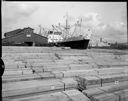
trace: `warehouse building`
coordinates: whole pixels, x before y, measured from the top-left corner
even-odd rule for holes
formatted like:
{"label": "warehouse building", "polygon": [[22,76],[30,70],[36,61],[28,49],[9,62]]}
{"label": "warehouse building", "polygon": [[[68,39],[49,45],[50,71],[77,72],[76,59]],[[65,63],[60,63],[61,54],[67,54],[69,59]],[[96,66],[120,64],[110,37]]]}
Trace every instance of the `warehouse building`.
{"label": "warehouse building", "polygon": [[5,46],[44,46],[48,44],[48,38],[40,35],[33,32],[34,29],[33,29],[29,27],[22,29],[17,29],[13,31],[9,32],[8,32],[4,34],[5,38],[2,39],[2,45]]}

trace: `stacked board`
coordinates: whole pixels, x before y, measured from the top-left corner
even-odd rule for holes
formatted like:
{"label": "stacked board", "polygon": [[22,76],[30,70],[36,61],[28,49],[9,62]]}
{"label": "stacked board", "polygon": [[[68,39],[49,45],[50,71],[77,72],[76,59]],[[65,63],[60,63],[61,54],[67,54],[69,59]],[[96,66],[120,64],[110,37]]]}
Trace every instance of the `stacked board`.
{"label": "stacked board", "polygon": [[[106,50],[97,50],[93,49],[89,50],[79,50],[66,48],[56,47],[14,47],[4,46],[6,47],[2,47],[2,58],[5,64],[5,71],[3,77],[2,75],[3,84],[2,82],[3,88],[2,95],[4,100],[7,101],[15,100],[16,101],[23,101],[21,100],[30,101],[37,101],[35,100],[44,101],[91,101],[91,99],[86,95],[82,92],[78,91],[79,90],[83,91],[84,90],[88,90],[92,88],[97,88],[97,93],[99,89],[99,87],[103,87],[107,86],[121,84],[119,83],[128,81],[128,62],[127,58],[128,54],[126,51],[122,52],[123,51],[116,52],[116,55],[112,50],[108,50],[105,52]],[[94,98],[98,99],[103,98],[106,96],[111,99],[113,95],[114,94],[115,98],[120,98],[124,99],[125,97],[125,93],[127,94],[127,90],[123,89],[121,88],[113,93],[99,96]],[[48,96],[46,99],[43,97]],[[126,101],[124,100],[118,100],[121,101]],[[38,98],[37,96],[42,96]],[[98,52],[96,51],[100,51],[100,53]],[[103,91],[100,90],[99,92]],[[124,54],[122,55],[119,54]],[[99,101],[101,100],[96,100]]]}

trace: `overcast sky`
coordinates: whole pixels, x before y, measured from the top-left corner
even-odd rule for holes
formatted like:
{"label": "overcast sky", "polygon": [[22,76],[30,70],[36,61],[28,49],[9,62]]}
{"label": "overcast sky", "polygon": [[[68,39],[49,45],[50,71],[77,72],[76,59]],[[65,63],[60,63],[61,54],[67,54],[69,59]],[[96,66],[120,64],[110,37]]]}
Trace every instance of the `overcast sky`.
{"label": "overcast sky", "polygon": [[64,24],[66,12],[68,12],[70,25],[76,22],[79,18],[83,18],[83,23],[92,27],[93,31],[93,35],[102,37],[104,39],[111,42],[116,42],[114,41],[121,42],[126,42],[127,40],[127,11],[126,2],[9,2],[5,1],[3,2],[2,3],[2,37],[5,32],[11,31],[18,28],[30,27],[34,28],[36,33],[40,32],[39,31],[39,25],[46,28],[51,28],[51,24],[57,25],[60,21],[60,23]]}

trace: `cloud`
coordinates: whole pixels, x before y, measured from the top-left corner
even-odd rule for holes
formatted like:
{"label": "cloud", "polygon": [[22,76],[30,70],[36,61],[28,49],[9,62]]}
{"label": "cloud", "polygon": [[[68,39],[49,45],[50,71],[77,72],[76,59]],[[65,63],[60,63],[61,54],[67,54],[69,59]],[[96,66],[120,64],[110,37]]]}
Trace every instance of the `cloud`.
{"label": "cloud", "polygon": [[127,9],[123,10],[125,9],[122,9],[121,14],[121,18],[123,23],[126,24],[127,24]]}
{"label": "cloud", "polygon": [[16,24],[22,22],[26,22],[24,21],[30,20],[31,15],[40,7],[36,6],[35,6],[31,4],[31,5],[27,3],[19,2],[15,3],[17,2],[3,2],[2,5],[2,16],[3,30],[5,30],[12,29],[15,25]]}
{"label": "cloud", "polygon": [[[105,24],[102,20],[102,18],[100,14],[96,13],[91,13],[87,14],[88,15],[78,17],[79,20],[82,19],[82,22],[83,28],[90,27],[92,29],[93,33],[93,35],[91,36],[93,36],[92,40],[96,40],[100,39],[101,36],[104,40],[107,40],[111,42],[116,42],[114,41],[121,42],[126,42],[126,38],[125,38],[127,34],[127,27],[126,23],[122,22],[113,22],[113,24]],[[123,17],[123,20],[126,20],[126,18],[124,19]]]}
{"label": "cloud", "polygon": [[38,7],[36,6],[29,5],[26,3],[27,4],[23,3],[18,4],[20,3],[13,3],[10,5],[4,5],[7,7],[3,7],[3,16],[5,19],[5,20],[14,22],[20,19],[21,18],[29,17],[31,15],[36,11]]}

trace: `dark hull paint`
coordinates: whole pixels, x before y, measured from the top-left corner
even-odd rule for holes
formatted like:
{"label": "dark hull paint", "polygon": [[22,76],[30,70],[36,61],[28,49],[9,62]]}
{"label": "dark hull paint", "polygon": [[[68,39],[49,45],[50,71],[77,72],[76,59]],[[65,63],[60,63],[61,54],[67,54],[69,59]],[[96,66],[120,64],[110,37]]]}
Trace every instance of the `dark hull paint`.
{"label": "dark hull paint", "polygon": [[87,49],[89,42],[89,40],[87,39],[83,39],[85,40],[80,40],[70,41],[58,42],[57,45],[60,46],[70,47],[74,49]]}

